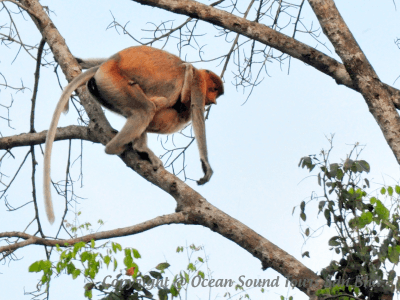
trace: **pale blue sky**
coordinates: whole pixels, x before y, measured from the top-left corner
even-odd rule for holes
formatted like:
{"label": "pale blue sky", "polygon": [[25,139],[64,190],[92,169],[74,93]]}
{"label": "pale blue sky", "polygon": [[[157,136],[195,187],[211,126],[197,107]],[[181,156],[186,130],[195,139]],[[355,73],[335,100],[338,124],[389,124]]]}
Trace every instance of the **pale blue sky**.
{"label": "pale blue sky", "polygon": [[[264,79],[244,106],[248,91],[236,90],[232,83],[232,64],[226,73],[225,94],[212,109],[210,118],[207,122],[207,141],[214,174],[210,182],[200,188],[193,182],[187,182],[211,203],[248,226],[301,261],[314,271],[320,271],[333,257],[327,246],[328,232],[304,245],[299,230],[298,210],[293,217],[291,210],[314,191],[320,191],[315,178],[304,179],[309,173],[297,167],[300,157],[316,153],[329,146],[325,137],[335,132],[333,159],[344,158],[355,142],[367,145],[362,155],[372,166],[370,181],[392,183],[399,178],[399,167],[361,95],[345,87],[336,85],[333,79],[292,58],[289,76],[286,61],[282,68],[275,62],[268,64],[269,77],[263,73]],[[125,166],[117,157],[106,155],[103,146],[84,142],[83,159],[84,189],[77,183],[74,191],[84,199],[76,209],[83,212],[79,220],[94,223],[99,219],[105,220],[104,230],[128,226],[174,211],[176,202],[167,194],[149,183]],[[127,36],[119,35],[112,29],[105,30],[112,21],[110,11],[121,24],[130,21],[128,29],[138,37],[142,36],[141,28],[151,28],[147,21],[174,20],[175,26],[187,18],[130,1],[76,1],[42,0],[41,5],[47,5],[54,13],[51,17],[73,54],[82,58],[107,57],[136,43]],[[115,239],[124,246],[138,248],[143,258],[137,262],[144,272],[167,259],[175,273],[185,267],[184,255],[175,253],[175,247],[193,243],[205,246],[214,278],[237,278],[243,274],[248,278],[275,278],[278,274],[272,270],[262,271],[260,261],[229,240],[201,226],[170,225],[158,228],[135,236]],[[393,41],[400,36],[400,17],[392,1],[341,0],[336,2],[341,14],[382,81],[391,85],[400,74],[400,51]],[[28,274],[27,268],[33,261],[44,258],[43,250],[35,245],[16,252],[22,260],[0,266],[0,288],[5,299],[24,299],[23,292],[34,290],[39,274]],[[13,65],[16,47],[0,48],[0,71],[11,85],[18,85],[21,78],[27,87],[33,87],[34,62],[22,51]],[[46,130],[61,92],[52,69],[42,70],[36,113],[36,130]],[[0,120],[1,133],[5,136],[28,131],[31,92],[15,94],[11,114],[13,130]],[[53,299],[76,299],[83,296],[83,278],[73,281],[65,275],[53,280],[51,292]],[[0,211],[0,231],[23,230],[33,215],[32,205],[14,213],[5,212],[4,206]],[[6,196],[15,208],[30,200],[30,161]],[[64,179],[68,141],[54,143],[52,177],[56,181]],[[203,24],[199,32],[209,33],[203,55],[209,58],[225,52],[230,46],[221,39],[213,39],[213,26]],[[280,295],[293,295],[296,300],[308,298],[299,291],[285,289],[282,276],[280,288],[269,288],[262,297],[257,290],[253,299],[278,299]],[[196,180],[202,176],[197,147],[191,147],[186,158],[188,176]],[[45,218],[42,200],[41,180],[42,158],[36,146],[38,165],[38,196],[41,216],[45,232],[50,235],[55,233],[56,226],[49,226]],[[28,44],[39,43],[40,37],[36,27],[29,21],[18,23],[21,34]],[[28,149],[13,149],[16,158],[3,161],[2,172],[12,175]],[[309,6],[305,4],[303,15],[305,23],[318,27],[318,23]],[[56,219],[58,223],[64,210],[64,200],[55,196],[53,191]],[[76,124],[76,114],[72,108],[68,117],[62,117],[59,126]],[[208,299],[208,290],[197,288],[192,290],[191,299]],[[155,134],[150,139],[150,146],[158,156],[164,152]],[[198,68],[208,68],[219,74],[223,68],[212,62],[194,65]],[[123,124],[124,119],[107,112],[113,126],[119,130]],[[314,204],[310,204],[308,217],[314,228],[324,222],[311,217]],[[296,35],[300,40],[312,46],[318,44],[307,35]],[[73,141],[73,159],[79,155],[80,141]],[[175,45],[172,41],[165,49],[177,55]],[[0,97],[10,99],[10,90],[1,90]],[[211,299],[223,295],[223,291],[213,289]],[[72,173],[76,180],[79,174],[79,160]],[[197,60],[196,52],[190,52],[187,61]],[[311,258],[301,258],[301,252],[309,250]],[[319,46],[320,50],[338,59],[336,55]],[[320,39],[334,52],[326,37]],[[394,86],[400,89],[400,79]],[[66,219],[73,221],[71,213]]]}

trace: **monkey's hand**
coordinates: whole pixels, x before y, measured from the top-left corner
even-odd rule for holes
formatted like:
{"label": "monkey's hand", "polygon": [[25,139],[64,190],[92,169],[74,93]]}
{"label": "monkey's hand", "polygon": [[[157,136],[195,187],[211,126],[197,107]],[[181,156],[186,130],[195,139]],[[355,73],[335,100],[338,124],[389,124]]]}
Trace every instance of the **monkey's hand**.
{"label": "monkey's hand", "polygon": [[208,162],[202,159],[201,158],[202,168],[205,175],[204,176],[204,177],[197,181],[198,186],[199,185],[202,185],[208,182],[210,179],[213,173],[213,169],[212,171],[211,167]]}

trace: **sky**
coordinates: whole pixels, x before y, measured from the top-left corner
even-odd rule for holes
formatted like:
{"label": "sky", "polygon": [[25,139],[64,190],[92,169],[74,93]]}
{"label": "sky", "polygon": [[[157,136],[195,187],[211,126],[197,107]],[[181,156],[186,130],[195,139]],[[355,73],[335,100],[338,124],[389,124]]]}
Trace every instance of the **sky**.
{"label": "sky", "polygon": [[[368,177],[375,187],[399,182],[399,167],[380,130],[361,95],[345,87],[337,85],[333,79],[299,61],[291,59],[289,74],[287,60],[281,65],[275,62],[267,63],[268,74],[262,73],[263,80],[246,100],[250,91],[238,89],[232,84],[235,67],[232,63],[226,73],[224,94],[213,108],[206,124],[209,156],[214,175],[209,183],[198,187],[194,181],[186,182],[215,206],[243,223],[291,255],[317,273],[335,257],[326,242],[334,233],[327,228],[317,237],[305,243],[299,227],[304,225],[298,217],[299,209],[292,216],[292,209],[314,192],[321,194],[316,178],[297,166],[301,157],[311,154],[318,154],[329,147],[328,137],[334,134],[332,162],[340,162],[357,142],[366,146],[361,156],[371,164],[371,172]],[[75,193],[84,198],[71,207],[67,220],[73,222],[74,212],[81,211],[80,223],[90,222],[96,231],[98,218],[106,222],[99,230],[109,230],[128,226],[176,211],[173,198],[129,169],[117,157],[104,154],[104,146],[83,142],[83,161],[79,160],[81,141],[72,141],[73,179],[78,180],[82,162],[83,180],[74,185]],[[107,28],[114,18],[123,25],[128,22],[127,29],[137,37],[150,36],[141,29],[151,29],[162,20],[173,20],[175,27],[187,18],[130,1],[111,1],[101,0],[75,1],[44,0],[40,3],[52,9],[51,18],[75,56],[85,58],[108,57],[120,50],[138,44],[128,36]],[[202,226],[170,225],[161,227],[133,236],[113,240],[123,246],[137,248],[143,257],[137,261],[142,272],[149,271],[160,262],[169,261],[172,274],[186,268],[187,255],[175,253],[177,247],[193,244],[204,247],[213,277],[237,280],[241,276],[254,279],[275,279],[278,275],[272,268],[262,272],[260,261],[234,243]],[[400,72],[400,51],[394,42],[400,35],[399,1],[339,0],[335,4],[381,80],[400,89],[400,80],[394,83]],[[0,265],[0,287],[3,299],[29,299],[23,291],[33,291],[40,276],[27,271],[30,264],[45,257],[41,246],[30,246],[17,251],[18,260]],[[14,61],[18,48],[0,46],[0,70],[10,85],[18,86],[22,80],[25,86],[32,88],[35,63],[23,50]],[[36,128],[38,132],[48,128],[52,114],[61,93],[53,68],[42,69],[37,103]],[[12,96],[14,100],[10,113],[12,130],[0,119],[1,135],[6,136],[28,132],[31,92],[17,93],[2,89],[0,93],[0,104],[8,104]],[[15,208],[31,200],[31,168],[29,160],[8,192],[7,199]],[[0,210],[0,231],[22,231],[33,217],[33,206],[30,204],[16,212],[7,212],[4,205]],[[55,299],[83,298],[83,277],[73,280],[64,275],[52,280],[50,295]],[[206,45],[203,49],[204,57],[209,58],[225,53],[231,47],[223,39],[214,37],[217,32],[211,25],[200,23],[199,32],[209,34],[201,39]],[[68,141],[56,142],[53,150],[52,177],[54,181],[64,180],[68,150]],[[280,287],[266,288],[264,295],[257,289],[249,290],[255,299],[279,299],[279,295],[292,296],[296,299],[308,299],[301,291],[285,287],[285,279],[281,276]],[[39,211],[45,233],[50,236],[55,234],[57,227],[47,224],[42,201],[41,181],[43,162],[39,147],[36,146]],[[203,176],[196,147],[190,147],[185,160],[187,176],[196,180]],[[28,18],[17,22],[21,35],[28,44],[37,44],[41,36]],[[3,161],[1,171],[12,177],[25,156],[27,147],[13,150],[14,157]],[[297,34],[298,39],[337,59],[333,48],[321,32],[320,40],[326,48],[305,34]],[[225,290],[200,288],[192,288],[189,293],[191,299],[222,299]],[[194,62],[195,68],[207,68],[220,75],[223,66],[217,62],[199,63],[196,50],[187,52],[186,61]],[[324,223],[324,218],[315,218],[318,202],[311,202],[307,207],[309,227],[316,229]],[[318,29],[318,22],[306,2],[302,15],[304,23]],[[160,141],[167,138],[150,134],[149,146],[158,156],[164,153]],[[64,201],[52,191],[57,225],[64,211]],[[61,118],[59,126],[76,125],[77,113],[72,109],[68,115]],[[106,111],[113,128],[120,129],[125,119]],[[175,42],[170,42],[164,50],[178,54]],[[185,141],[175,134],[176,144],[185,145]],[[303,251],[310,251],[310,258],[301,258]],[[105,277],[111,271],[104,270],[98,279]],[[66,81],[61,73],[61,84],[65,87]]]}

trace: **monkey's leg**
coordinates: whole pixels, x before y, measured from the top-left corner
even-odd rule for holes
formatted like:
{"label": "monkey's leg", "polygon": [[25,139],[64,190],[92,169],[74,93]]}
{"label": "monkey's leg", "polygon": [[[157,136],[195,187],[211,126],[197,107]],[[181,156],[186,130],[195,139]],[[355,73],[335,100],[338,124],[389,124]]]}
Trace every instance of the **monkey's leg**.
{"label": "monkey's leg", "polygon": [[156,107],[156,111],[159,111],[170,106],[170,102],[167,98],[163,97],[153,97],[149,99],[151,100],[150,101],[154,103]]}
{"label": "monkey's leg", "polygon": [[127,121],[121,130],[106,146],[105,152],[108,154],[121,154],[125,149],[127,144],[140,138],[155,115],[156,109],[155,104],[150,101],[139,86],[136,84],[132,86],[128,83],[124,84],[124,82],[120,81],[119,89],[108,89],[109,93],[106,94],[106,91],[102,91],[100,85],[99,90],[100,94],[107,95],[107,100],[103,99],[101,100],[108,101],[107,104],[114,108],[118,112],[127,118]]}
{"label": "monkey's leg", "polygon": [[163,164],[159,157],[154,154],[151,149],[148,148],[147,143],[147,134],[148,133],[144,132],[142,134],[137,140],[133,141],[133,149],[139,153],[139,154],[143,153],[147,153],[148,158],[152,164],[154,170],[157,170],[158,168],[163,166]]}
{"label": "monkey's leg", "polygon": [[[125,124],[118,134],[106,145],[105,152],[108,154],[120,154],[126,150],[126,145],[133,141],[138,139],[141,135],[147,126],[148,122],[148,118],[141,113],[137,111],[132,113],[131,117],[128,117]],[[143,124],[147,124],[144,127]]]}

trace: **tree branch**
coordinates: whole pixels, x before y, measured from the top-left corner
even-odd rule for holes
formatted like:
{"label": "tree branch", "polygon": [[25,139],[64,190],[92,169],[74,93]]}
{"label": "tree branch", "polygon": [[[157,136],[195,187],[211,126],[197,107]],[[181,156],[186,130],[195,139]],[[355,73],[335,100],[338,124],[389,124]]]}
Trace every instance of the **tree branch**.
{"label": "tree branch", "polygon": [[[36,145],[44,143],[46,138],[47,130],[39,133],[25,133],[8,137],[0,138],[0,149],[10,149],[15,147],[19,147],[32,145]],[[56,140],[80,139],[95,142],[99,142],[95,136],[90,131],[89,127],[71,125],[63,128],[57,128],[57,131],[55,139]]]}
{"label": "tree branch", "polygon": [[90,242],[92,240],[101,240],[137,234],[163,225],[185,223],[185,218],[183,213],[174,213],[172,214],[160,216],[150,220],[132,226],[101,232],[91,234],[80,237],[69,239],[57,239],[41,238],[22,232],[8,232],[0,233],[0,238],[20,238],[26,240],[24,241],[0,247],[0,253],[11,251],[33,244],[38,245],[50,246],[54,247],[57,243],[61,247],[66,247],[66,245],[72,245],[82,241],[86,243]]}

